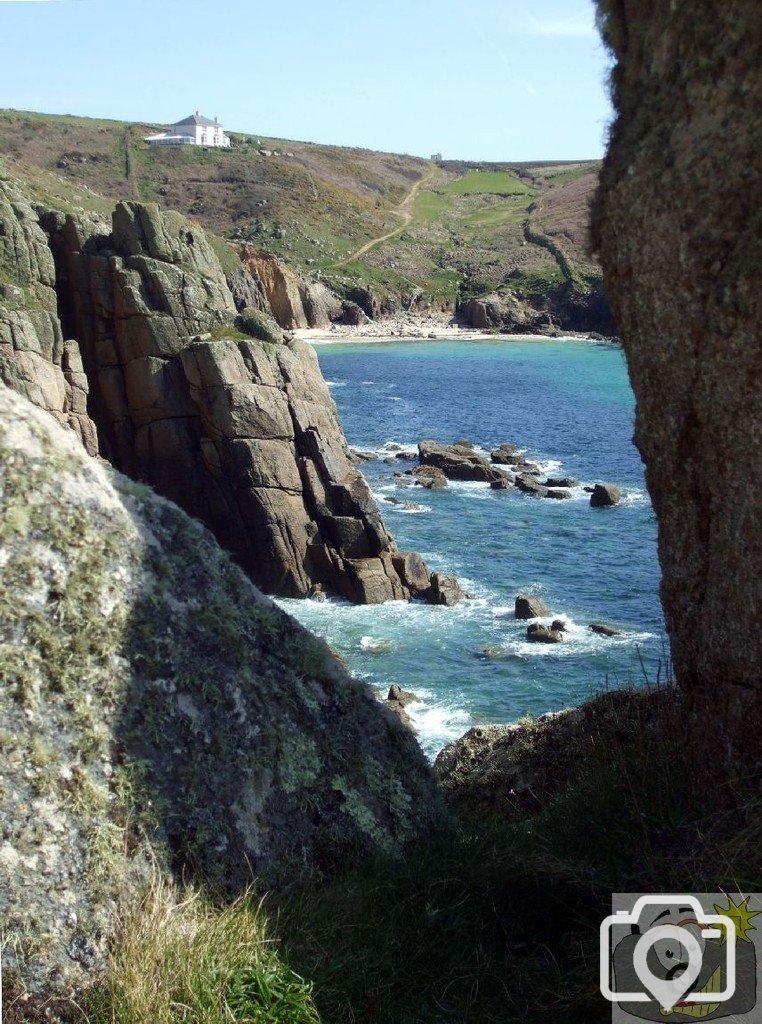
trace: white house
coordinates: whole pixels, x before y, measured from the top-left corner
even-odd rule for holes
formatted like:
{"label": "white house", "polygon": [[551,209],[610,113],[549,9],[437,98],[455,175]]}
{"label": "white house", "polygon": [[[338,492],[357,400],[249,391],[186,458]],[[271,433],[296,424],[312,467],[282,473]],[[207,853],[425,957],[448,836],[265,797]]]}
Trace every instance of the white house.
{"label": "white house", "polygon": [[207,147],[230,147],[230,140],[216,117],[213,121],[197,112],[172,125],[168,131],[145,137],[145,141],[151,146],[168,145],[195,145]]}

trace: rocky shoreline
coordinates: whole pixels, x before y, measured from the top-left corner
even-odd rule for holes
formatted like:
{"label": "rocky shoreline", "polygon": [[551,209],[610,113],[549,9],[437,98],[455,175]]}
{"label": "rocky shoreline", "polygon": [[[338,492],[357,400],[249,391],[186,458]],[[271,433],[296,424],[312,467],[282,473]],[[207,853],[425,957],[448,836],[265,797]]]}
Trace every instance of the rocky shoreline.
{"label": "rocky shoreline", "polygon": [[514,340],[529,338],[561,340],[591,340],[618,343],[618,338],[608,338],[594,332],[560,331],[554,327],[545,330],[525,329],[508,332],[495,327],[488,329],[479,329],[468,326],[448,313],[434,311],[423,314],[412,313],[402,316],[392,316],[351,325],[334,323],[327,327],[311,327],[294,329],[294,335],[297,339],[313,343],[337,341],[350,342],[386,341],[402,339],[409,340],[449,340],[470,341],[503,339]]}

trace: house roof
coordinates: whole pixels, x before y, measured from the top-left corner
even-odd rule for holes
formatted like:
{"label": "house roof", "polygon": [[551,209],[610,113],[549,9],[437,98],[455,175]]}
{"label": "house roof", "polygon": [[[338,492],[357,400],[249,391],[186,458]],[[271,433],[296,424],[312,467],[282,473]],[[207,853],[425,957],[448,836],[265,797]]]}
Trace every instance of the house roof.
{"label": "house roof", "polygon": [[177,122],[175,122],[174,127],[187,125],[210,126],[218,126],[218,122],[212,120],[196,112],[196,113],[189,116]]}

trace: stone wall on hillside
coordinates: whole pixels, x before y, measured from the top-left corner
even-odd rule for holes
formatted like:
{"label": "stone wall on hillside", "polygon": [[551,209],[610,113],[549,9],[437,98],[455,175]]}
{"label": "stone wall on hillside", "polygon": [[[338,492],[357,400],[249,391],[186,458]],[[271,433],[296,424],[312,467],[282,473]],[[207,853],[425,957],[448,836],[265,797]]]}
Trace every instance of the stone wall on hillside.
{"label": "stone wall on hillside", "polygon": [[[182,218],[139,203],[117,204],[112,223],[84,214],[65,214],[7,202],[0,210],[4,237],[17,238],[16,271],[5,256],[9,279],[16,280],[24,270],[36,289],[29,299],[33,316],[49,330],[51,340],[37,343],[33,366],[17,331],[0,348],[1,378],[65,421],[71,419],[94,451],[96,423],[101,454],[126,474],[145,481],[206,523],[265,591],[288,596],[304,596],[318,586],[353,600],[372,603],[418,595],[434,599],[427,572],[397,552],[368,487],[353,464],[335,410],[312,348],[294,341],[271,343],[248,338],[233,326],[237,308],[220,265],[202,230]],[[9,323],[19,316],[6,300],[0,304]],[[64,347],[62,337],[78,339]]]}
{"label": "stone wall on hillside", "polygon": [[762,21],[757,0],[705,0],[671,3],[598,0],[603,33],[617,60],[612,79],[616,118],[602,175],[594,228],[609,294],[622,335],[637,401],[636,441],[645,462],[648,485],[658,519],[663,602],[677,678],[714,731],[718,756],[735,746],[754,754],[746,769],[759,759],[759,729],[762,724],[762,636],[758,623],[762,575],[762,534],[759,523],[759,496],[762,491],[762,351],[758,340],[762,314],[762,176],[758,157],[762,148]]}
{"label": "stone wall on hillside", "polygon": [[159,872],[239,894],[257,877],[267,886],[319,878],[374,852],[393,854],[430,824],[440,808],[429,768],[410,731],[363,686],[350,677],[328,648],[261,594],[202,526],[171,503],[86,454],[74,435],[19,395],[0,385],[0,925],[5,985],[47,995],[70,993],[101,970],[121,898],[135,906],[147,882]]}

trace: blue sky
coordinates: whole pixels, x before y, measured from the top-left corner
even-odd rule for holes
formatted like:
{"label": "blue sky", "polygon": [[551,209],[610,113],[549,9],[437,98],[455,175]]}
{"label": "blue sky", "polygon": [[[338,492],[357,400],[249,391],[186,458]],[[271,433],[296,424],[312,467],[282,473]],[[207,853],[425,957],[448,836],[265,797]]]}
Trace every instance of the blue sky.
{"label": "blue sky", "polygon": [[593,4],[585,0],[381,0],[374,2],[273,0],[0,0],[0,35],[5,41],[0,69],[0,106],[165,124],[197,110],[220,119],[228,129],[272,136],[427,155],[440,150],[448,158],[495,160],[590,158],[601,156],[610,110],[605,86],[608,60],[593,27]]}

